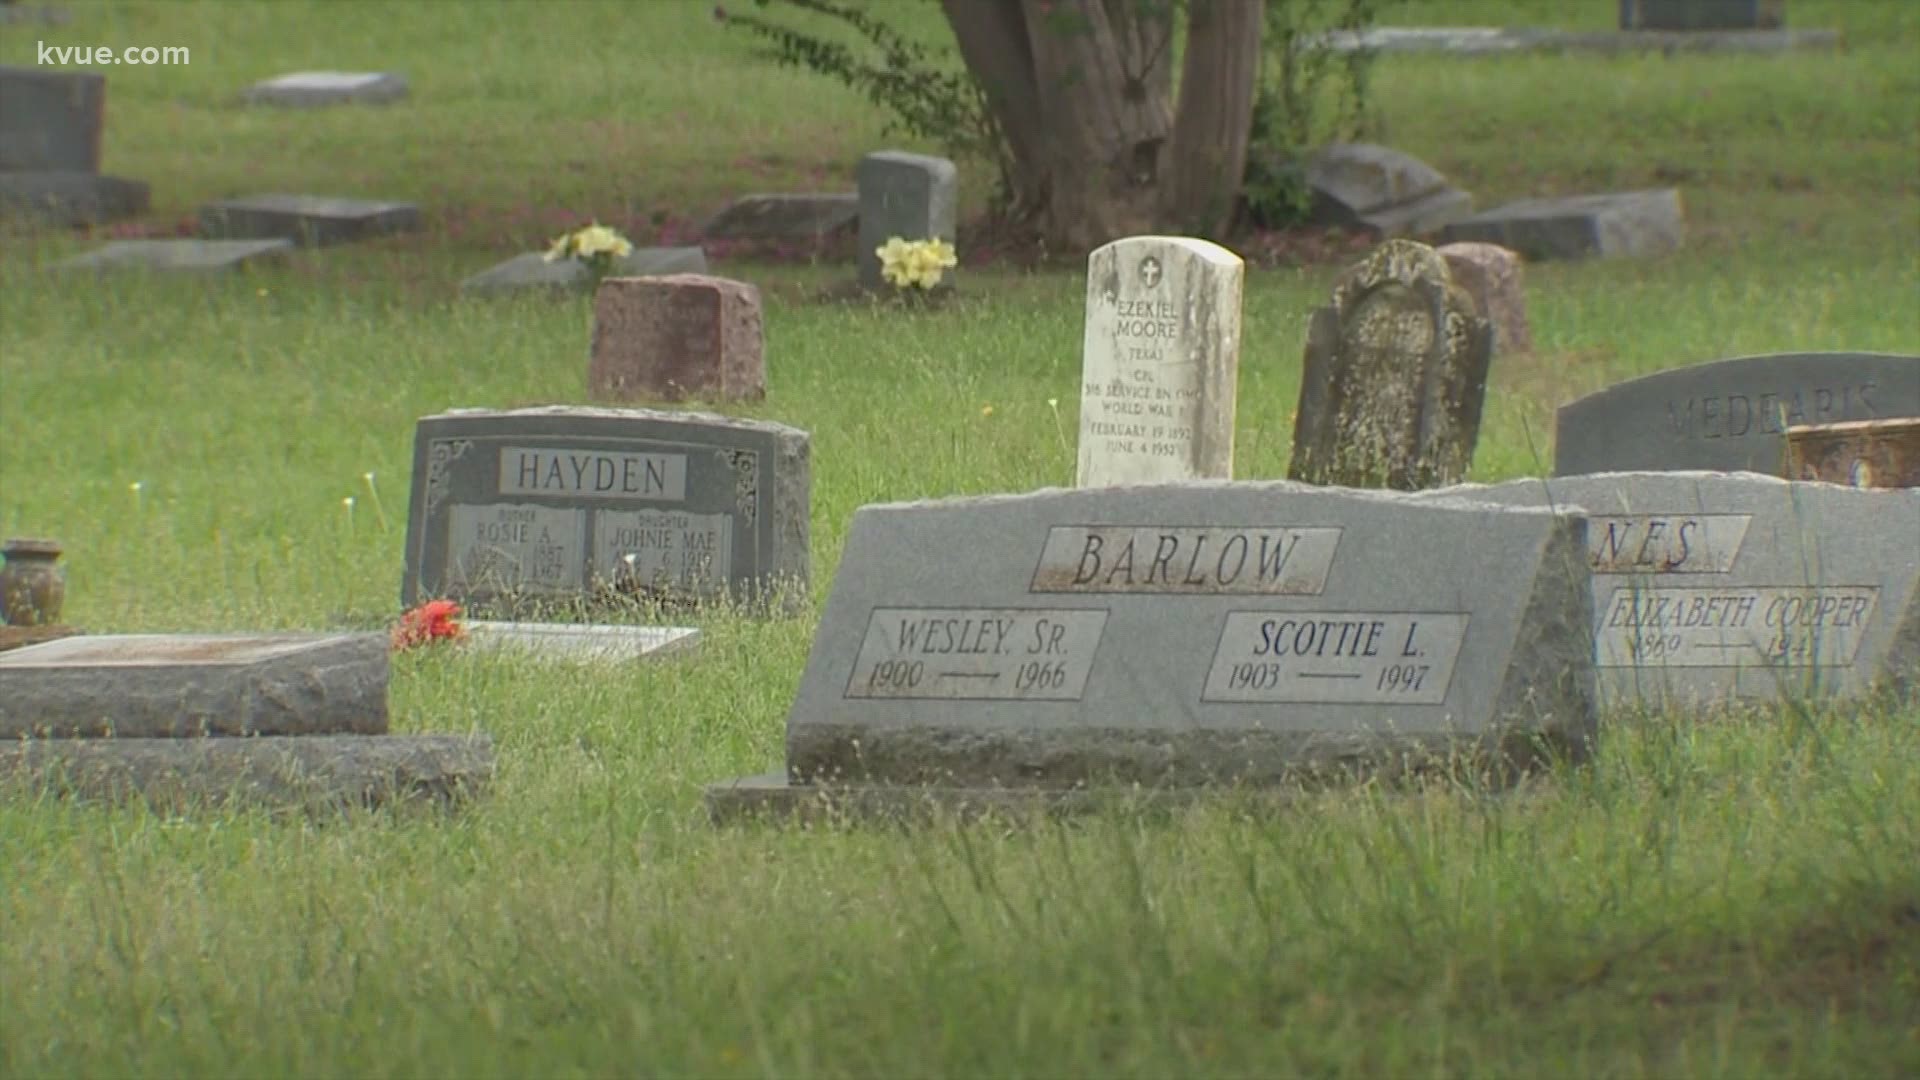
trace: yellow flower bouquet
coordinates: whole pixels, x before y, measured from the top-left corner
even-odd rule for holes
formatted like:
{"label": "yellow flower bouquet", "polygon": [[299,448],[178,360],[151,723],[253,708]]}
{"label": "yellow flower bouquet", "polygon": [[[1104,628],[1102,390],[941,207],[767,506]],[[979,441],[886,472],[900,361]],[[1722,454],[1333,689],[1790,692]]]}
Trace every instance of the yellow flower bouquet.
{"label": "yellow flower bouquet", "polygon": [[613,260],[627,256],[633,249],[632,243],[614,229],[595,222],[587,226],[555,238],[544,257],[549,262],[571,259],[584,263],[597,278],[606,276],[612,268]]}
{"label": "yellow flower bouquet", "polygon": [[896,235],[874,251],[881,261],[882,277],[890,284],[901,290],[930,290],[939,284],[945,270],[957,266],[957,255],[953,245],[937,238],[910,242]]}

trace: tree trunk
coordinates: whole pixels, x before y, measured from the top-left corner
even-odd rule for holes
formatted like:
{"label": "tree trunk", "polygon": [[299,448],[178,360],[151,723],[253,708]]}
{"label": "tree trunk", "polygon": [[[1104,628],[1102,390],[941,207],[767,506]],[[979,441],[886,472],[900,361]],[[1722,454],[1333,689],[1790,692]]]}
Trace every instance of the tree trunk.
{"label": "tree trunk", "polygon": [[1178,105],[1171,141],[1163,201],[1168,226],[1200,236],[1223,237],[1230,227],[1243,181],[1259,72],[1265,0],[1191,0]]}
{"label": "tree trunk", "polygon": [[984,91],[995,118],[1007,140],[1011,160],[1013,211],[1017,214],[1044,212],[1047,198],[1047,168],[1044,162],[1045,133],[1034,74],[1033,56],[1021,0],[942,0],[942,7],[954,33],[962,59]]}

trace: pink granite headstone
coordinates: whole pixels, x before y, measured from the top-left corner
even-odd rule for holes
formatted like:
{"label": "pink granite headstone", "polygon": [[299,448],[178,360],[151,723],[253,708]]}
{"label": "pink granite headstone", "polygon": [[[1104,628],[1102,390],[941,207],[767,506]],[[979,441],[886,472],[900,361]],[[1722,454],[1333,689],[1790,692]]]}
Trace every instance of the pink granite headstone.
{"label": "pink granite headstone", "polygon": [[596,292],[588,390],[595,399],[608,401],[757,400],[765,396],[764,336],[759,292],[751,284],[707,275],[681,274],[653,277],[607,278]]}
{"label": "pink granite headstone", "polygon": [[1441,246],[1435,250],[1446,262],[1454,280],[1472,296],[1479,313],[1494,327],[1496,352],[1514,355],[1532,353],[1533,345],[1525,298],[1521,255],[1498,245],[1478,242],[1458,242]]}

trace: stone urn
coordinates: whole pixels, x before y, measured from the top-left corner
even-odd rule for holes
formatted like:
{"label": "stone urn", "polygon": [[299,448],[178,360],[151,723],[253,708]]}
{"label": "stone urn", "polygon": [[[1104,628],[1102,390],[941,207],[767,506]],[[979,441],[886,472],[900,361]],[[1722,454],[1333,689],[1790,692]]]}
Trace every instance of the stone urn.
{"label": "stone urn", "polygon": [[62,548],[53,540],[16,538],[6,540],[0,548],[0,557],[4,557],[4,566],[0,566],[0,614],[8,625],[23,626],[49,625],[58,622],[65,593],[65,571],[58,563]]}

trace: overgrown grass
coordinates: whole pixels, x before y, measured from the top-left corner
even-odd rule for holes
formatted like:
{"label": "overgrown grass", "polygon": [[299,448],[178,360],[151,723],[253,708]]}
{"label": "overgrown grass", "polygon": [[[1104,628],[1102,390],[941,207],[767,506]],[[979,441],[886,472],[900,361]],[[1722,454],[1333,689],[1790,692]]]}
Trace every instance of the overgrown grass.
{"label": "overgrown grass", "polygon": [[[707,828],[701,786],[774,766],[815,618],[759,623],[711,617],[697,653],[652,666],[579,672],[466,655],[399,656],[392,691],[397,728],[492,734],[501,768],[491,795],[452,819],[390,813],[306,824],[235,813],[172,821],[132,810],[0,800],[0,1071],[8,1075],[1619,1075],[1887,1075],[1920,1065],[1920,710],[1905,708],[1612,719],[1597,763],[1499,799],[1451,789],[1322,793],[1276,818],[1229,800],[1164,816],[890,832]],[[743,191],[845,185],[882,118],[831,85],[749,62],[750,43],[711,24],[706,4],[640,4],[79,5],[68,28],[0,28],[0,58],[32,61],[32,42],[191,45],[193,67],[113,70],[107,168],[153,182],[159,222],[219,195],[274,189],[421,198],[433,225],[425,235],[297,256],[287,267],[216,282],[55,279],[40,267],[84,245],[76,236],[9,235],[0,254],[0,535],[56,535],[69,549],[69,621],[102,632],[371,625],[396,613],[413,419],[445,408],[585,401],[586,303],[460,301],[459,278],[576,220],[695,219]],[[1897,1],[1794,2],[1793,23],[1844,28],[1847,52],[1779,57],[1383,59],[1378,76],[1385,139],[1433,162],[1488,204],[1527,194],[1678,183],[1693,230],[1685,252],[1650,262],[1529,267],[1537,359],[1497,359],[1475,479],[1545,472],[1555,404],[1628,375],[1719,356],[1792,349],[1915,350],[1920,15]],[[767,292],[769,401],[751,411],[813,432],[815,600],[825,597],[854,508],[871,501],[1025,489],[1071,482],[1083,285],[1077,275],[966,268],[963,303],[913,316],[810,300],[851,268],[720,264]],[[1284,476],[1304,323],[1335,267],[1256,270],[1248,280],[1237,474]],[[383,110],[255,113],[232,102],[256,78],[316,66],[406,70],[415,96]],[[1605,25],[1613,5],[1426,3],[1395,11],[1399,22]],[[934,4],[890,7],[937,34]]]}

